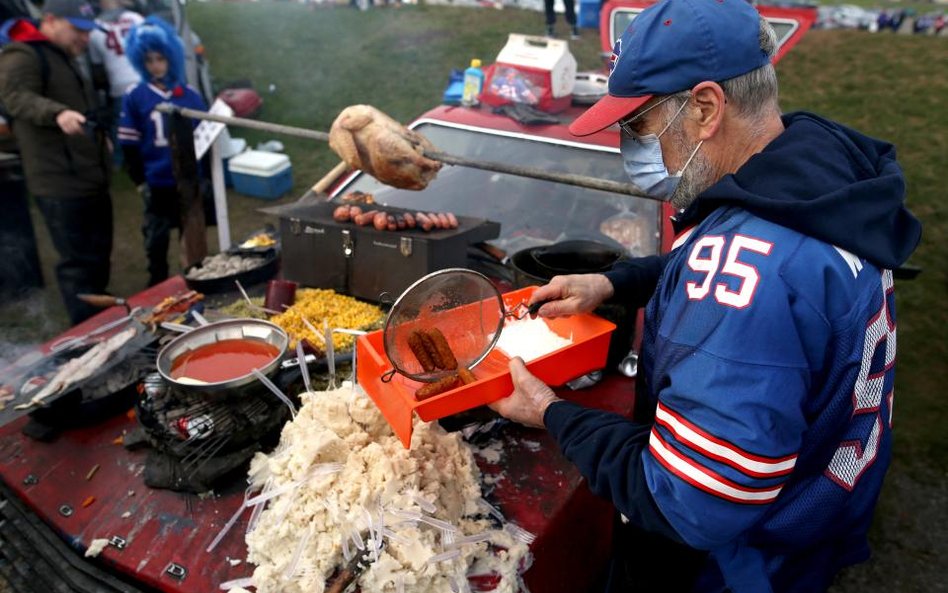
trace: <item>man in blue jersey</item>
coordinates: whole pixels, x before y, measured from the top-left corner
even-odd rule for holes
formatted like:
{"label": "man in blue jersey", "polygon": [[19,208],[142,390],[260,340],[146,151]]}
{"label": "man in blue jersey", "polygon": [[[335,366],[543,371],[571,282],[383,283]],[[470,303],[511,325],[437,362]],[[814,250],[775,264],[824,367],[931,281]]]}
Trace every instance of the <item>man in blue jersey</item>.
{"label": "man in blue jersey", "polygon": [[569,129],[580,137],[618,123],[624,167],[632,181],[650,195],[669,199],[680,211],[674,222],[678,235],[670,254],[623,263],[604,275],[559,276],[533,294],[532,301],[553,300],[538,311],[547,318],[589,310],[611,298],[646,307],[637,392],[637,416],[632,420],[561,400],[516,359],[511,364],[515,392],[493,405],[498,412],[524,424],[546,428],[582,472],[594,492],[611,500],[619,513],[609,591],[684,591],[749,593],[825,591],[840,568],[868,558],[866,534],[890,458],[895,350],[895,311],[891,269],[905,262],[920,240],[920,224],[904,207],[904,180],[892,146],[807,112],[780,114],[775,72],[769,60],[777,48],[774,33],[745,0],[664,0],[643,11],[617,41],[608,94],[573,123]]}
{"label": "man in blue jersey", "polygon": [[205,111],[207,106],[200,94],[186,84],[183,45],[173,28],[159,17],[151,16],[131,30],[126,41],[126,50],[129,61],[141,76],[142,82],[128,90],[124,96],[118,131],[119,140],[125,150],[125,158],[130,177],[140,187],[144,203],[144,218],[142,229],[148,263],[149,287],[168,278],[169,268],[167,259],[171,230],[182,227],[180,197],[173,171],[169,121],[169,116],[154,110],[158,105],[165,103]]}

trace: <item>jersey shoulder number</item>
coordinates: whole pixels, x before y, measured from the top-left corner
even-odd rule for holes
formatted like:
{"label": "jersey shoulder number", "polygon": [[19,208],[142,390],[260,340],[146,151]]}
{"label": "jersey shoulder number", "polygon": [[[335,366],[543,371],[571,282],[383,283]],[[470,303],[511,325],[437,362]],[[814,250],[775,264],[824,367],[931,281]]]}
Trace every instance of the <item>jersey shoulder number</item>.
{"label": "jersey shoulder number", "polygon": [[758,267],[752,263],[756,254],[760,256],[769,256],[773,248],[772,242],[741,234],[736,234],[731,236],[717,235],[705,235],[694,241],[687,258],[686,265],[689,270],[700,275],[697,279],[685,282],[684,288],[688,299],[692,301],[712,298],[719,304],[738,309],[744,309],[752,304],[761,279]]}

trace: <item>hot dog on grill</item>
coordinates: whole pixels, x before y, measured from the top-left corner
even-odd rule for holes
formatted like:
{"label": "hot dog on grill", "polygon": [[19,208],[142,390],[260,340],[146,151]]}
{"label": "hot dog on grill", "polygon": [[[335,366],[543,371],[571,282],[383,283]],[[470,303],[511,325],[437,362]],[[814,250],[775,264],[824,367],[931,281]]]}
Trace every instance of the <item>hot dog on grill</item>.
{"label": "hot dog on grill", "polygon": [[353,222],[360,226],[366,226],[373,223],[375,215],[379,212],[376,210],[371,210],[358,215],[353,217]]}
{"label": "hot dog on grill", "polygon": [[387,229],[388,225],[388,216],[385,212],[381,212],[381,211],[376,213],[373,220],[373,224],[376,230],[382,231]]}
{"label": "hot dog on grill", "polygon": [[338,206],[333,212],[333,220],[340,222],[346,222],[350,220],[351,214],[350,210],[352,205],[347,205]]}
{"label": "hot dog on grill", "polygon": [[419,227],[420,225],[425,232],[429,232],[434,226],[434,225],[430,218],[426,213],[418,212],[415,214]]}

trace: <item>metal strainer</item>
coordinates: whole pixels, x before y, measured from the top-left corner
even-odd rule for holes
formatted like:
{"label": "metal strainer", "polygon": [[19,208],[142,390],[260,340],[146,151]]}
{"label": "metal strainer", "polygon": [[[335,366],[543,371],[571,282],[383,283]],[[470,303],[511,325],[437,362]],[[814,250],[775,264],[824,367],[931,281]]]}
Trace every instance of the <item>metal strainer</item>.
{"label": "metal strainer", "polygon": [[386,320],[383,332],[385,354],[393,366],[393,371],[382,378],[386,382],[397,372],[415,381],[432,382],[457,371],[442,369],[426,370],[411,349],[408,339],[416,332],[437,329],[443,334],[457,362],[457,368],[472,368],[486,357],[499,339],[506,317],[521,318],[531,311],[521,302],[511,311],[507,313],[501,294],[486,276],[471,269],[451,268],[438,271],[421,278],[404,291],[394,304]]}

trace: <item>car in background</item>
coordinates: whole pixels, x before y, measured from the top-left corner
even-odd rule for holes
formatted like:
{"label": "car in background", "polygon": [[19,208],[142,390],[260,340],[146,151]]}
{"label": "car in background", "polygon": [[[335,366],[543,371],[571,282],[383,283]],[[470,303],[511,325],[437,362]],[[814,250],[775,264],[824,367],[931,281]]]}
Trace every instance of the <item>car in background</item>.
{"label": "car in background", "polygon": [[866,9],[855,5],[840,5],[836,6],[825,6],[818,9],[817,27],[827,29],[855,29],[875,31],[878,29],[879,10]]}

